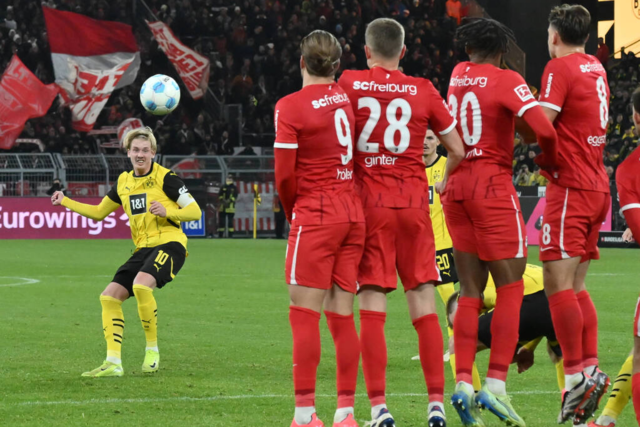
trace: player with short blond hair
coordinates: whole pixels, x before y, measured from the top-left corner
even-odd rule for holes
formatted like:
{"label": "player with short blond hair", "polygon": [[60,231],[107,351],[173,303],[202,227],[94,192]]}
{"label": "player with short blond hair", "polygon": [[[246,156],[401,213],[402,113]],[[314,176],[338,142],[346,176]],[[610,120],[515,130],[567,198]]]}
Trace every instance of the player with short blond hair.
{"label": "player with short blond hair", "polygon": [[122,303],[132,295],[136,297],[139,315],[146,336],[146,350],[141,372],[149,373],[158,372],[160,362],[157,333],[157,304],[153,294],[154,288],[161,288],[172,281],[185,262],[186,257],[187,238],[181,229],[180,222],[201,219],[201,210],[182,181],[174,172],[153,162],[157,149],[156,139],[149,128],[130,130],[122,143],[133,166],[133,171],[124,172],[118,177],[117,181],[98,206],[81,203],[64,196],[60,191],[54,193],[51,200],[54,206],[61,205],[88,218],[100,221],[122,206],[129,219],[133,241],[137,249],[125,264],[121,266],[100,296],[103,329],[107,347],[107,358],[99,368],[81,374],[86,377],[110,377],[123,375],[121,352],[125,324]]}

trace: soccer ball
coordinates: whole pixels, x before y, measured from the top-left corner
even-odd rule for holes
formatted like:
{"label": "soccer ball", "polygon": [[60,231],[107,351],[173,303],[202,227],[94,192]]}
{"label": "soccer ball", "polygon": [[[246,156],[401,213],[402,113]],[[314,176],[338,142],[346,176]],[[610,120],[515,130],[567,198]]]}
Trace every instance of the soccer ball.
{"label": "soccer ball", "polygon": [[140,101],[144,108],[149,112],[155,115],[165,115],[173,111],[177,106],[180,100],[180,90],[178,85],[171,77],[161,74],[157,74],[146,80],[141,89],[140,94]]}

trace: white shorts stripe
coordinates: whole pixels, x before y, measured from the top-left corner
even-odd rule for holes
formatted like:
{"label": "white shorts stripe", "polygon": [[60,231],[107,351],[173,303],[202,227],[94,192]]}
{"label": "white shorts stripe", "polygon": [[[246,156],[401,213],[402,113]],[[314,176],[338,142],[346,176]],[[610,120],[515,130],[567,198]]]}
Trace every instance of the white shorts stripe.
{"label": "white shorts stripe", "polygon": [[636,208],[640,208],[640,203],[632,203],[621,207],[620,212],[621,213],[627,210]]}
{"label": "white shorts stripe", "polygon": [[274,144],[274,148],[294,149],[296,149],[298,148],[298,144],[296,143],[287,143],[275,142]]}
{"label": "white shorts stripe", "polygon": [[547,102],[539,102],[539,104],[543,107],[545,107],[554,110],[558,112],[561,112],[562,108],[561,107],[551,103]]}
{"label": "white shorts stripe", "polygon": [[522,107],[517,114],[518,117],[522,117],[526,111],[533,107],[541,105],[536,101],[534,101]]}
{"label": "white shorts stripe", "polygon": [[518,235],[519,241],[518,252],[515,257],[516,258],[523,258],[524,256],[524,242],[522,230],[522,225],[520,221],[519,211],[513,195],[511,197],[512,201],[516,214],[516,220],[518,227]]}
{"label": "white shorts stripe", "polygon": [[302,230],[302,226],[300,226],[299,229],[296,239],[296,242],[293,255],[291,270],[290,280],[290,284],[295,285],[299,284],[296,282],[295,275],[297,259],[297,254],[299,246],[300,238]]}
{"label": "white shorts stripe", "polygon": [[569,192],[569,188],[566,188],[566,193],[561,220],[560,240],[559,243],[561,251],[562,257],[564,259],[566,259],[571,258],[570,257],[565,250],[564,245],[564,229],[566,213],[567,209]]}
{"label": "white shorts stripe", "polygon": [[458,122],[454,119],[452,124],[447,128],[439,133],[441,135],[445,135],[451,132],[456,127],[457,123]]}

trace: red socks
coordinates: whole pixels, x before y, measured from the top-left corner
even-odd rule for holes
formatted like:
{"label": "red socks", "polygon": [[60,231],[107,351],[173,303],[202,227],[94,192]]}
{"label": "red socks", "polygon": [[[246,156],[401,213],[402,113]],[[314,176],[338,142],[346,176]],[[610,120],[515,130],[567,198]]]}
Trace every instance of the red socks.
{"label": "red socks", "polygon": [[431,314],[420,317],[412,322],[418,334],[420,359],[428,391],[429,402],[444,402],[443,398],[444,392],[444,365],[442,357],[443,351],[443,338],[437,315],[438,314]]}
{"label": "red socks", "polygon": [[454,321],[454,346],[456,358],[456,382],[465,382],[472,385],[472,368],[475,357],[477,346],[478,324],[478,317],[483,304],[481,299],[466,297],[460,297],[458,301],[458,307]]}
{"label": "red socks", "polygon": [[598,365],[598,321],[596,309],[588,292],[585,290],[575,294],[581,310],[584,324],[582,340],[583,356],[583,365],[586,369],[587,366]]}
{"label": "red socks", "polygon": [[636,418],[639,425],[640,425],[640,374],[635,374],[632,378],[632,394],[633,404],[636,414]]}
{"label": "red socks", "polygon": [[497,294],[496,305],[493,314],[491,329],[492,339],[489,366],[487,377],[497,379],[502,381],[506,381],[509,366],[514,356],[518,341],[520,312],[525,288],[522,280],[506,285],[497,288]]}
{"label": "red socks", "polygon": [[583,368],[583,333],[584,323],[581,309],[573,289],[558,292],[548,297],[550,309],[556,335],[560,344],[564,359],[564,367],[566,375],[572,375],[582,372]]}
{"label": "red socks", "polygon": [[360,355],[360,344],[359,339],[355,325],[353,314],[347,316],[327,311],[324,311],[328,326],[334,341],[336,350],[337,376],[338,408],[354,407],[356,387]]}
{"label": "red socks", "polygon": [[384,329],[386,318],[386,313],[366,310],[360,310],[360,337],[362,353],[362,359],[363,371],[367,388],[368,395],[372,407],[386,403],[385,398],[387,357],[387,350]]}
{"label": "red socks", "polygon": [[293,338],[293,373],[295,396],[295,407],[310,407],[315,406],[315,393],[317,368],[319,364],[321,353],[321,344],[319,327],[320,313],[304,308],[294,306],[290,306],[289,315]]}

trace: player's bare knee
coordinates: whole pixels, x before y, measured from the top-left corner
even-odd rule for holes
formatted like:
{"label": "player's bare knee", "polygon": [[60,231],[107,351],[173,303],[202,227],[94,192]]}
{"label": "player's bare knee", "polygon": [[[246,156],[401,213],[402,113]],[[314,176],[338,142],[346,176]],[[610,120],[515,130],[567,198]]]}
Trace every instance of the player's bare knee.
{"label": "player's bare knee", "polygon": [[386,312],[387,302],[386,293],[383,288],[377,286],[365,285],[360,287],[358,294],[359,308],[362,310]]}
{"label": "player's bare knee", "polygon": [[406,296],[409,308],[411,319],[414,320],[426,315],[436,313],[435,292],[435,286],[431,283],[426,283],[421,285],[420,285],[413,289],[407,291]]}
{"label": "player's bare knee", "polygon": [[490,271],[495,283],[496,287],[500,287],[506,285],[517,282],[522,279],[526,266],[526,258],[516,258],[504,260],[492,261],[488,263]]}
{"label": "player's bare knee", "polygon": [[155,288],[157,284],[156,280],[151,274],[144,272],[140,271],[136,276],[134,280],[134,284],[137,284],[149,287],[149,288],[153,289]]}
{"label": "player's bare knee", "polygon": [[124,301],[130,297],[129,293],[125,287],[115,282],[110,282],[100,295],[102,296],[106,296],[118,299],[119,300]]}
{"label": "player's bare knee", "polygon": [[335,283],[332,288],[326,294],[324,298],[324,303],[323,305],[325,310],[334,313],[345,316],[351,315],[353,312],[354,295],[351,293],[342,289]]}

